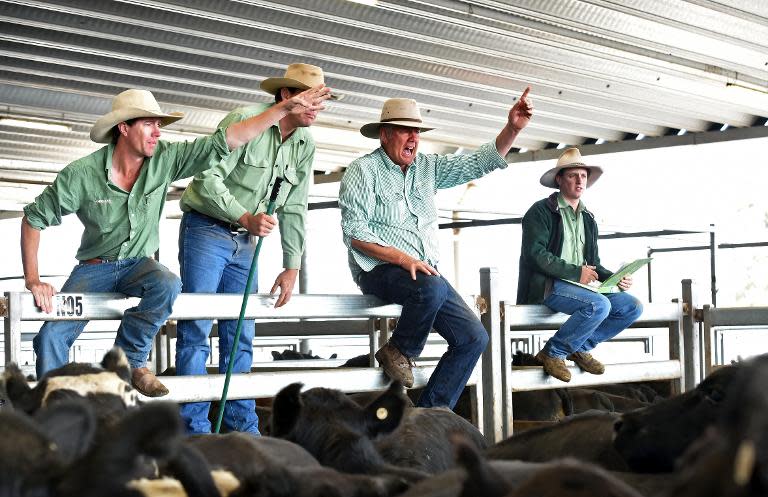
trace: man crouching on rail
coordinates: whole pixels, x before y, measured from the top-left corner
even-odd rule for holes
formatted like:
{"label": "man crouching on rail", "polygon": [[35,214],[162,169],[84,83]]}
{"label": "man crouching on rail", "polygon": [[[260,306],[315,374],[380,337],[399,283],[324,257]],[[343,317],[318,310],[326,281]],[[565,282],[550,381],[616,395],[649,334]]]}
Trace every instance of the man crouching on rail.
{"label": "man crouching on rail", "polygon": [[420,133],[434,128],[424,126],[416,102],[409,99],[390,99],[384,103],[379,122],[366,124],[360,130],[365,137],[380,139],[381,148],[352,162],[341,180],[339,203],[341,208],[343,237],[348,250],[348,260],[354,278],[364,294],[372,294],[388,302],[402,305],[402,313],[391,339],[374,355],[387,375],[408,387],[413,386],[412,359],[420,356],[432,327],[448,342],[448,349],[439,362],[418,402],[419,407],[445,406],[453,408],[488,341],[487,333],[478,319],[448,282],[438,272],[437,215],[434,198],[438,188],[450,188],[480,177],[494,170],[508,167],[504,158],[516,138],[532,117],[533,105],[527,98],[528,87],[509,112],[508,121],[494,141],[484,145],[470,155],[439,156],[417,153]]}
{"label": "man crouching on rail", "polygon": [[[132,384],[144,395],[154,397],[166,395],[169,391],[145,366],[154,335],[171,313],[173,304],[182,287],[179,278],[152,258],[159,246],[159,224],[169,184],[179,179],[192,176],[227,157],[230,151],[250,141],[287,114],[323,109],[322,102],[330,96],[330,89],[317,86],[271,107],[268,111],[191,142],[168,143],[160,140],[161,128],[182,118],[182,113],[163,113],[150,91],[127,89],[113,99],[111,112],[97,120],[89,133],[93,142],[108,144],[97,151],[66,166],[49,186],[30,204],[25,207],[21,228],[21,248],[26,288],[32,292],[37,306],[47,313],[53,311],[52,296],[57,292],[53,286],[40,280],[38,266],[39,232],[49,226],[60,224],[64,215],[76,213],[85,228],[76,257],[79,261],[62,288],[67,293],[114,292],[141,298],[138,306],[125,310],[114,344],[124,349],[132,370]],[[86,321],[47,321],[33,340],[37,377],[68,362],[68,351],[85,326]]]}

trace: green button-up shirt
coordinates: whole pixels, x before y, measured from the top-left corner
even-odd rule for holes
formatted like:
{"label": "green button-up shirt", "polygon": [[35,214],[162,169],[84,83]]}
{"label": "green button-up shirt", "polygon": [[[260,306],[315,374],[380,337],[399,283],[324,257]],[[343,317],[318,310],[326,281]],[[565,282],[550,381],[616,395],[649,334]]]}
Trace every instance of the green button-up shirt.
{"label": "green button-up shirt", "polygon": [[342,217],[341,223],[344,242],[348,249],[349,265],[356,282],[361,271],[369,271],[383,262],[352,248],[352,239],[373,243],[386,247],[393,246],[413,257],[435,266],[438,262],[439,256],[437,233],[438,225],[435,197],[437,190],[457,186],[482,176],[494,170],[507,167],[507,163],[496,150],[494,141],[482,146],[473,154],[440,156],[435,154],[426,155],[419,152],[404,174],[398,165],[392,162],[381,147],[351,163],[342,178],[339,199]]}
{"label": "green button-up shirt", "polygon": [[[276,203],[283,254],[283,264],[285,269],[299,269],[304,248],[308,193],[316,144],[307,128],[297,128],[286,141],[282,142],[279,123],[275,123],[256,138],[233,152],[230,156],[213,167],[195,176],[183,195],[180,204],[182,211],[194,210],[217,219],[235,223],[247,212],[254,214],[266,211],[271,191],[276,179],[280,177],[284,179]],[[219,127],[224,127],[262,113],[273,104],[260,104],[234,110],[219,123]]]}
{"label": "green button-up shirt", "polygon": [[578,266],[583,266],[585,263],[584,248],[585,244],[585,234],[582,214],[585,209],[585,205],[580,200],[576,210],[571,207],[563,197],[562,194],[558,194],[558,205],[563,224],[563,245],[560,257],[566,262]]}
{"label": "green button-up shirt", "polygon": [[66,166],[35,200],[23,209],[30,225],[38,230],[60,224],[64,215],[75,213],[85,227],[76,259],[83,260],[99,257],[113,259],[152,256],[159,246],[159,223],[169,185],[173,181],[191,176],[219,161],[229,153],[224,130],[219,130],[210,136],[199,138],[191,142],[176,142],[158,141],[153,156],[145,159],[138,178],[129,193],[111,182],[112,160],[115,144],[110,144]]}

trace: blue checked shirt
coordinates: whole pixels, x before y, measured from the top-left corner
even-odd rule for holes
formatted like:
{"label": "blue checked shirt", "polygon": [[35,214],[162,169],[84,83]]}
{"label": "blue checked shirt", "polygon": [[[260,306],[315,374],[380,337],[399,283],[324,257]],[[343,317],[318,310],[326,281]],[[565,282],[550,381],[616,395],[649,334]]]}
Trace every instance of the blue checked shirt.
{"label": "blue checked shirt", "polygon": [[344,242],[348,249],[348,261],[353,276],[356,282],[361,271],[369,271],[383,262],[352,248],[352,239],[373,243],[386,247],[393,246],[415,258],[436,267],[439,257],[437,233],[438,225],[435,197],[437,190],[453,187],[483,176],[493,170],[506,168],[507,164],[495,148],[495,142],[488,142],[472,154],[442,156],[434,154],[427,155],[419,153],[404,174],[398,165],[392,162],[381,147],[371,153],[357,159],[350,164],[341,180],[339,200],[342,217],[341,224]]}

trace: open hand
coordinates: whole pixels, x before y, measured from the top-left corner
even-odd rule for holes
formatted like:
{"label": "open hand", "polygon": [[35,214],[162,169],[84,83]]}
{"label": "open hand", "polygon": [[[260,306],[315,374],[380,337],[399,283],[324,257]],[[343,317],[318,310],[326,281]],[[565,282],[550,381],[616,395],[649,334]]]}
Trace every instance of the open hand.
{"label": "open hand", "polygon": [[326,109],[321,103],[331,97],[331,89],[321,84],[294,95],[289,99],[283,101],[285,109],[291,113],[296,114],[300,114],[309,111],[320,111]]}
{"label": "open hand", "polygon": [[48,283],[41,282],[39,279],[35,281],[26,284],[26,288],[33,294],[36,306],[46,313],[51,313],[53,310],[53,305],[52,303],[53,297],[57,292],[55,288]]}

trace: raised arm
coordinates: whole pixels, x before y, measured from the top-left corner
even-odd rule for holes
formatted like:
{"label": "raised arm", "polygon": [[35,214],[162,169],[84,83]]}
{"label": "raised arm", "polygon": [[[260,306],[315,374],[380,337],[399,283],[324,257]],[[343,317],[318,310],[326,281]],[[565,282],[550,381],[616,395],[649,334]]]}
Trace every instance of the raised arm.
{"label": "raised arm", "polygon": [[319,111],[324,109],[322,102],[330,98],[331,90],[323,85],[318,85],[296,95],[289,99],[283,100],[260,114],[243,121],[230,125],[226,131],[226,141],[231,151],[247,143],[284,117],[290,114],[300,114],[310,110]]}
{"label": "raised arm", "polygon": [[38,254],[40,238],[40,231],[32,227],[27,221],[26,216],[23,216],[21,224],[21,250],[22,260],[25,282],[25,287],[32,292],[35,300],[35,304],[45,312],[49,313],[53,311],[52,297],[56,294],[56,290],[52,285],[40,281],[38,265]]}
{"label": "raised arm", "polygon": [[520,98],[509,111],[508,120],[506,124],[499,134],[496,139],[496,149],[503,158],[509,152],[517,136],[528,124],[533,114],[533,104],[527,99],[530,89],[529,85],[524,91]]}

